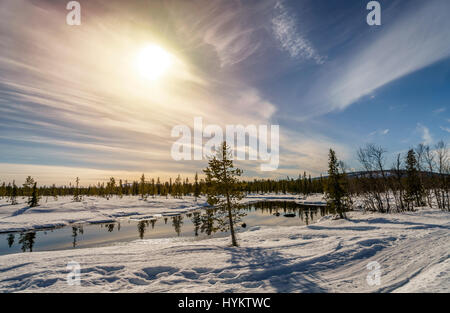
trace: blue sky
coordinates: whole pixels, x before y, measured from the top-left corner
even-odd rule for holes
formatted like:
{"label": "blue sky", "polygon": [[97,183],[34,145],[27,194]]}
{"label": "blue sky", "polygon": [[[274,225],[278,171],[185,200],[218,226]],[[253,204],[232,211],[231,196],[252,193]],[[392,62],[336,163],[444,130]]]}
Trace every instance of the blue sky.
{"label": "blue sky", "polygon": [[[167,1],[81,1],[82,25],[66,26],[66,1],[5,0],[0,5],[0,180],[23,180],[26,175],[33,175],[42,183],[67,183],[79,175],[86,184],[112,176],[135,179],[143,172],[150,176],[173,177],[179,173],[191,176],[205,167],[206,161],[175,162],[170,155],[172,128],[177,125],[192,126],[194,117],[201,116],[206,124],[280,124],[280,168],[272,173],[260,172],[255,161],[238,162],[247,177],[294,177],[305,171],[318,175],[326,171],[327,151],[331,146],[350,168],[358,169],[356,150],[367,142],[382,145],[391,157],[422,142],[434,146],[440,139],[448,143],[450,128],[450,3],[446,0],[397,0],[381,1],[382,26],[367,26],[366,0],[335,1],[331,0]],[[158,82],[143,81],[132,67],[136,54],[148,43],[157,44],[175,56],[176,61],[170,73]]]}

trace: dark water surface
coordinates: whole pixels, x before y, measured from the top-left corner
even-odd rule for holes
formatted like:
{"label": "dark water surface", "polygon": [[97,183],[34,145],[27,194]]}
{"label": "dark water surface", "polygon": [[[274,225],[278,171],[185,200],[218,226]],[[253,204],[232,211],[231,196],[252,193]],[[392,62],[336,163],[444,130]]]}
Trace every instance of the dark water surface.
{"label": "dark water surface", "polygon": [[[148,239],[178,237],[192,237],[202,239],[228,235],[216,229],[218,223],[213,220],[214,210],[209,209],[173,216],[165,216],[161,218],[148,220],[132,220],[125,218],[114,223],[94,224],[75,224],[59,228],[35,231],[7,233],[0,234],[0,255],[22,252],[44,251],[91,247],[98,246],[104,246],[120,242],[130,241],[138,239]],[[300,226],[314,223],[321,217],[329,213],[327,208],[301,205],[291,201],[262,201],[242,206],[241,211],[246,213],[239,225],[239,232],[245,231],[254,226]]]}

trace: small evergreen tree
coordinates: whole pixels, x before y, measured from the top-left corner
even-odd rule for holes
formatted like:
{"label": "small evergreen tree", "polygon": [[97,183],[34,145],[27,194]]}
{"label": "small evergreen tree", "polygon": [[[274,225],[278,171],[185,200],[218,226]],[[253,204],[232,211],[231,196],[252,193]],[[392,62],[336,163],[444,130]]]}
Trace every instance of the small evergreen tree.
{"label": "small evergreen tree", "polygon": [[79,186],[79,177],[77,177],[76,180],[76,184],[74,192],[73,201],[76,202],[80,202],[82,201],[82,197],[80,193]]}
{"label": "small evergreen tree", "polygon": [[23,185],[23,195],[26,196],[30,197],[31,196],[31,192],[32,186],[33,186],[35,182],[33,178],[30,176],[29,175],[26,179],[25,183]]}
{"label": "small evergreen tree", "polygon": [[183,193],[183,189],[182,180],[180,175],[178,175],[174,183],[173,188],[173,193],[172,195],[176,198],[182,198]]}
{"label": "small evergreen tree", "polygon": [[334,151],[331,148],[329,151],[329,165],[328,174],[329,176],[326,184],[325,193],[325,197],[327,200],[327,204],[331,210],[335,211],[339,216],[341,218],[345,218],[345,213],[349,208],[348,194],[345,182],[345,174],[339,172],[339,162]]}
{"label": "small evergreen tree", "polygon": [[3,182],[0,188],[0,199],[6,196],[6,184],[7,183]]}
{"label": "small evergreen tree", "polygon": [[303,194],[307,196],[308,196],[308,183],[307,178],[306,171],[304,171],[303,178],[303,187],[302,185],[303,190]]}
{"label": "small evergreen tree", "polygon": [[424,205],[423,198],[425,194],[417,169],[417,161],[414,150],[412,149],[408,151],[406,158],[406,172],[405,191],[404,200],[409,210],[413,209],[415,203],[416,206],[420,206]]}
{"label": "small evergreen tree", "polygon": [[123,184],[122,179],[119,179],[119,184],[117,190],[117,194],[119,197],[120,198],[124,197],[123,196]]}
{"label": "small evergreen tree", "polygon": [[218,208],[218,213],[217,220],[222,231],[230,230],[233,247],[238,245],[234,229],[234,225],[240,221],[241,217],[246,214],[240,212],[238,201],[244,197],[240,187],[240,183],[238,178],[242,173],[242,169],[234,168],[230,150],[225,141],[220,148],[216,151],[216,155],[209,159],[208,166],[204,171],[206,177],[207,195],[209,204]]}
{"label": "small evergreen tree", "polygon": [[10,200],[12,205],[16,205],[18,203],[17,200],[18,191],[17,187],[15,183],[15,181],[13,181],[13,185],[11,193]]}
{"label": "small evergreen tree", "polygon": [[160,179],[158,176],[156,183],[156,194],[158,195],[162,195],[161,188],[162,187],[161,184]]}
{"label": "small evergreen tree", "polygon": [[53,197],[55,202],[56,201],[58,200],[58,192],[56,187],[54,183],[51,188],[51,194]]}
{"label": "small evergreen tree", "polygon": [[113,197],[114,194],[116,194],[116,181],[114,177],[110,177],[110,179],[108,183],[107,181],[106,190],[106,196],[107,200],[108,200]]}
{"label": "small evergreen tree", "polygon": [[146,197],[146,187],[145,178],[144,174],[142,174],[139,185],[139,194],[141,195],[141,199],[145,199]]}
{"label": "small evergreen tree", "polygon": [[28,205],[31,207],[37,207],[39,204],[40,197],[37,189],[36,182],[35,182],[33,186],[31,194],[28,201]]}
{"label": "small evergreen tree", "polygon": [[165,196],[167,200],[168,198],[168,183],[166,183],[162,185],[161,188],[161,196]]}
{"label": "small evergreen tree", "polygon": [[194,193],[195,201],[197,201],[197,199],[200,195],[200,186],[198,180],[198,175],[196,172],[195,176],[194,189]]}
{"label": "small evergreen tree", "polygon": [[152,177],[150,188],[150,195],[154,198],[155,198],[156,192],[156,188],[155,181]]}

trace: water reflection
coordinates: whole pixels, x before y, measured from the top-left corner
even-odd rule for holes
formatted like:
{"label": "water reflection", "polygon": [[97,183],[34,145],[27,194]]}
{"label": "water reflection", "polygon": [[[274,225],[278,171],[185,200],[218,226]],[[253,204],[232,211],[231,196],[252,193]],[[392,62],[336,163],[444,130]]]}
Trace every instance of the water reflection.
{"label": "water reflection", "polygon": [[113,223],[108,223],[110,224],[106,224],[105,226],[108,232],[113,232],[116,225]]}
{"label": "water reflection", "polygon": [[77,238],[80,233],[82,235],[84,233],[83,228],[82,226],[73,226],[72,229],[72,236],[73,238],[72,245],[75,249],[77,242]]}
{"label": "water reflection", "polygon": [[[177,236],[189,236],[201,239],[220,234],[225,235],[220,229],[218,221],[219,211],[212,209],[207,209],[174,216],[136,221],[129,220],[113,223],[79,225],[46,231],[0,234],[0,255],[22,251],[28,251],[32,252],[37,241],[39,251],[95,246],[136,239],[166,238]],[[321,217],[329,213],[327,207],[314,207],[302,206],[294,202],[286,201],[264,201],[243,205],[238,213],[246,215],[236,229],[241,232],[252,226],[275,225],[293,226],[308,225],[316,221]]]}
{"label": "water reflection", "polygon": [[8,246],[11,247],[14,243],[15,237],[13,233],[12,233],[10,234],[9,234],[7,239],[8,243]]}
{"label": "water reflection", "polygon": [[140,240],[141,239],[145,238],[144,237],[146,228],[148,224],[148,221],[144,220],[146,221],[139,221],[137,227]]}
{"label": "water reflection", "polygon": [[197,237],[199,234],[199,230],[202,223],[201,216],[199,212],[195,212],[192,216],[191,219],[192,223],[194,226],[194,235]]}
{"label": "water reflection", "polygon": [[206,213],[201,215],[201,228],[200,226],[201,233],[204,233],[210,236],[214,233],[217,232],[218,228],[215,224],[215,210],[209,209],[210,210],[206,210]]}
{"label": "water reflection", "polygon": [[34,232],[29,232],[25,233],[21,233],[19,239],[18,243],[21,244],[21,250],[24,252],[28,251],[31,252],[33,251],[34,242],[35,242],[36,233]]}
{"label": "water reflection", "polygon": [[180,214],[180,216],[176,216],[172,217],[172,226],[173,226],[175,231],[177,234],[177,236],[180,236],[181,232],[181,227],[183,224],[183,218]]}

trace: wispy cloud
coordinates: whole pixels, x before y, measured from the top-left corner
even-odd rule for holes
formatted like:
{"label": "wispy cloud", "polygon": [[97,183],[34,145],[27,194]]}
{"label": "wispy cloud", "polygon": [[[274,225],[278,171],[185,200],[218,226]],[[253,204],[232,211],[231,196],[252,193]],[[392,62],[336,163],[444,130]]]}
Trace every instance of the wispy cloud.
{"label": "wispy cloud", "polygon": [[195,46],[197,53],[199,48],[206,50],[213,49],[206,55],[208,62],[217,57],[219,61],[220,68],[225,68],[239,64],[255,56],[266,47],[266,26],[267,22],[266,15],[270,13],[273,9],[273,0],[265,0],[249,3],[233,0],[203,1],[193,0],[191,1],[172,1],[172,5],[168,6],[169,13],[174,23],[175,28],[191,46]]}
{"label": "wispy cloud", "polygon": [[419,123],[417,125],[417,130],[421,133],[422,143],[426,145],[429,145],[433,143],[433,139],[429,129],[425,126]]}
{"label": "wispy cloud", "polygon": [[282,1],[278,1],[275,6],[275,15],[272,19],[272,27],[275,37],[279,43],[282,50],[287,51],[292,58],[297,58],[312,59],[318,64],[323,64],[325,61],[325,57],[321,56],[307,39],[300,32],[297,26],[299,22],[294,14],[290,13]]}
{"label": "wispy cloud", "polygon": [[450,56],[450,31],[450,20],[446,12],[450,12],[450,2],[446,0],[432,0],[420,3],[419,7],[412,7],[401,14],[390,24],[383,24],[377,33],[367,33],[360,45],[346,54],[324,65],[323,72],[314,82],[300,102],[307,103],[305,118],[326,113],[337,110],[343,110],[363,97],[371,95],[377,89],[389,83]]}
{"label": "wispy cloud", "polygon": [[442,113],[446,111],[446,108],[444,107],[437,109],[432,112],[435,114],[437,114]]}
{"label": "wispy cloud", "polygon": [[450,128],[449,127],[445,127],[441,126],[440,128],[444,131],[448,132],[449,134],[450,132]]}
{"label": "wispy cloud", "polygon": [[385,130],[380,130],[374,131],[369,134],[369,136],[373,136],[378,134],[379,135],[386,135],[391,131],[388,129],[383,129]]}

